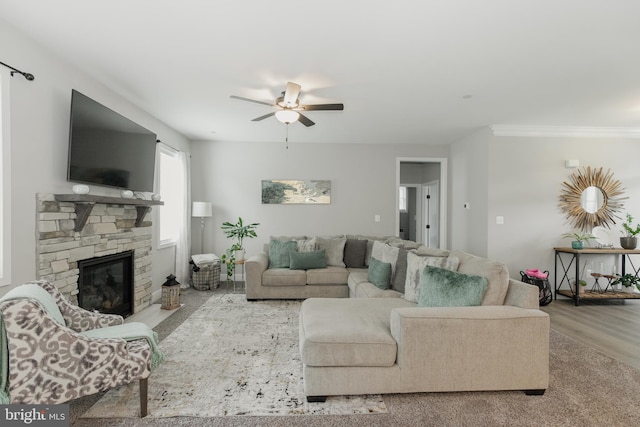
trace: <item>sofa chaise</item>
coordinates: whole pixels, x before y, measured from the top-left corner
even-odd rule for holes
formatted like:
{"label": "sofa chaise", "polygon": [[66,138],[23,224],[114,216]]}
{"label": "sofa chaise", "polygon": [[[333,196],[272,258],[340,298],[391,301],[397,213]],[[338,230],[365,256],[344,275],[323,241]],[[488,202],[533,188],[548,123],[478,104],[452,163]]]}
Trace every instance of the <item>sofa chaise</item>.
{"label": "sofa chaise", "polygon": [[[323,401],[327,396],[380,393],[521,390],[528,394],[543,394],[549,383],[549,315],[539,310],[537,287],[510,278],[506,267],[503,263],[454,250],[433,250],[395,238],[366,239],[362,236],[354,236],[360,240],[374,240],[368,243],[363,268],[351,267],[344,248],[344,266],[322,271],[324,267],[302,269],[268,268],[270,259],[266,252],[247,260],[247,298],[307,298],[301,305],[299,335],[305,393],[309,401]],[[380,284],[372,269],[381,260],[390,273],[386,287]],[[341,271],[340,282],[329,283],[314,281],[320,274]]]}

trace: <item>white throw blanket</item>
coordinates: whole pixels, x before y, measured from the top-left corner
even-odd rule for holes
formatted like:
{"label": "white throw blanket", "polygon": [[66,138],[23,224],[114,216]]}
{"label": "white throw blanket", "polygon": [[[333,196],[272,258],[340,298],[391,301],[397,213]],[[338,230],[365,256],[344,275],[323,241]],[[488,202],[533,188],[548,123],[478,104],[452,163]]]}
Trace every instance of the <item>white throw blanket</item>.
{"label": "white throw blanket", "polygon": [[220,261],[220,258],[214,254],[195,254],[197,255],[192,255],[192,259],[195,265],[200,268],[216,263]]}

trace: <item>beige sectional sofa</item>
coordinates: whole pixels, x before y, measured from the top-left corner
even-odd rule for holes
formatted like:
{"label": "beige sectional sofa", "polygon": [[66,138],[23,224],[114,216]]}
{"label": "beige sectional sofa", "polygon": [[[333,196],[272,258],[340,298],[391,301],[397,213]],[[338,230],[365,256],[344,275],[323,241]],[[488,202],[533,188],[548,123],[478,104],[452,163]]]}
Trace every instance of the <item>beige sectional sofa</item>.
{"label": "beige sectional sofa", "polygon": [[[300,270],[285,268],[274,268],[269,266],[269,243],[265,244],[263,250],[245,260],[246,299],[250,300],[263,299],[303,299],[315,297],[345,298],[350,296],[348,280],[352,273],[367,274],[367,261],[370,259],[374,241],[383,242],[392,246],[409,250],[420,248],[424,251],[428,251],[425,247],[412,241],[405,240],[392,236],[381,237],[377,236],[346,235],[344,236],[319,237],[299,236],[280,236],[270,238],[278,240],[312,241],[316,239],[316,249],[319,242],[329,241],[326,246],[342,247],[342,254],[327,258],[327,268],[318,269]],[[367,246],[362,267],[349,267],[358,263],[345,264],[345,249],[349,250],[348,242],[357,241],[366,242]],[[398,282],[405,280],[398,275]],[[439,255],[441,251],[429,251]]]}
{"label": "beige sectional sofa", "polygon": [[[305,275],[283,271],[268,272],[268,256],[262,254],[247,260],[247,298],[308,298],[301,305],[299,336],[305,392],[309,401],[321,401],[332,395],[355,395],[359,394],[499,390],[521,390],[529,394],[543,394],[549,383],[549,316],[538,308],[538,288],[509,278],[506,266],[499,262],[457,251],[435,251],[395,238],[374,240],[384,243],[384,253],[379,251],[383,243],[368,245],[367,256],[393,263],[393,277],[390,289],[382,289],[370,282],[367,268],[340,267],[342,276],[333,276],[334,269],[325,272],[325,279],[317,280],[323,272],[304,271]],[[474,306],[423,306],[430,303],[430,288],[425,291],[424,276],[431,271],[454,271],[462,276],[482,279],[484,293]],[[434,270],[424,266],[442,267]]]}

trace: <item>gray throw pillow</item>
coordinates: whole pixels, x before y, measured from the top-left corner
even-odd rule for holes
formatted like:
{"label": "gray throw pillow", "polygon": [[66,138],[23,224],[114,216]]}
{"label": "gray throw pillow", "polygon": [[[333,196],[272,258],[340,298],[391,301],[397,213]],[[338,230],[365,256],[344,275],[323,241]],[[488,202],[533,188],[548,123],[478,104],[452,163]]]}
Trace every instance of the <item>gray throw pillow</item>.
{"label": "gray throw pillow", "polygon": [[345,267],[344,260],[344,249],[346,242],[346,237],[333,237],[329,238],[323,237],[318,237],[317,242],[317,249],[322,250],[324,248],[325,252],[326,263],[328,266]]}
{"label": "gray throw pillow", "polygon": [[372,257],[369,262],[368,271],[368,280],[377,287],[383,290],[389,289],[390,285],[392,271],[390,263],[386,263],[378,260]]}
{"label": "gray throw pillow", "polygon": [[344,262],[346,267],[357,268],[365,268],[365,258],[367,246],[367,240],[353,239],[347,239],[345,244],[344,253]]}
{"label": "gray throw pillow", "polygon": [[317,269],[326,267],[325,256],[325,250],[318,250],[320,251],[304,252],[290,252],[290,264],[289,268],[298,270]]}
{"label": "gray throw pillow", "polygon": [[290,262],[290,252],[295,252],[297,248],[297,243],[294,241],[271,240],[269,246],[269,252],[268,256],[269,260],[269,268],[289,268]]}
{"label": "gray throw pillow", "polygon": [[420,294],[418,304],[421,307],[449,307],[480,306],[488,287],[488,283],[486,278],[481,276],[469,275],[437,267],[426,266],[423,271],[420,283]]}

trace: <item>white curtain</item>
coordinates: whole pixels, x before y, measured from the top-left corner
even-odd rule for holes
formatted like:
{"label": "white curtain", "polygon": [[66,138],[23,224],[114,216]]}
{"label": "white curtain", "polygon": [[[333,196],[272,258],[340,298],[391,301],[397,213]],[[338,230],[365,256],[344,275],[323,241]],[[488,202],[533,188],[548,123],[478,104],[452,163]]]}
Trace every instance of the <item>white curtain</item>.
{"label": "white curtain", "polygon": [[176,266],[176,278],[183,288],[188,287],[190,275],[189,269],[189,265],[191,242],[191,227],[190,196],[191,192],[190,179],[190,157],[188,153],[183,152],[179,152],[178,157],[184,188],[181,199],[182,205],[180,206],[181,216],[184,219],[180,223],[176,245],[176,258],[175,262]]}

